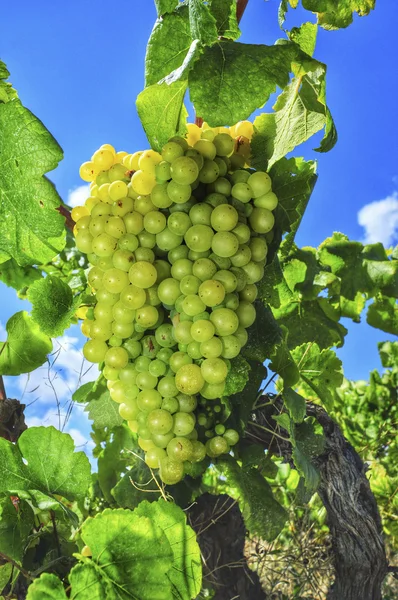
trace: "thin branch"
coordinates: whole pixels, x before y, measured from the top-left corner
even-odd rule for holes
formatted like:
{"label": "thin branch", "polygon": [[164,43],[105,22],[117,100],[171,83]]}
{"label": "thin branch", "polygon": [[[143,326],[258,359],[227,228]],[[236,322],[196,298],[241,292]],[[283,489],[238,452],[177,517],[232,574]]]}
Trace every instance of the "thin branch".
{"label": "thin branch", "polygon": [[2,376],[0,376],[0,401],[3,401],[7,399],[6,391],[5,390],[4,381]]}
{"label": "thin branch", "polygon": [[61,205],[55,209],[63,216],[65,217],[65,227],[71,230],[72,231],[74,227],[75,223],[76,222],[72,219],[70,211],[65,207]]}
{"label": "thin branch", "polygon": [[248,3],[249,0],[238,0],[237,7],[237,20],[239,24],[241,20]]}
{"label": "thin branch", "polygon": [[27,579],[31,581],[35,580],[34,579],[31,574],[22,567],[15,561],[4,553],[0,552],[0,556],[4,561],[9,563],[13,565],[16,569],[20,571],[23,576]]}

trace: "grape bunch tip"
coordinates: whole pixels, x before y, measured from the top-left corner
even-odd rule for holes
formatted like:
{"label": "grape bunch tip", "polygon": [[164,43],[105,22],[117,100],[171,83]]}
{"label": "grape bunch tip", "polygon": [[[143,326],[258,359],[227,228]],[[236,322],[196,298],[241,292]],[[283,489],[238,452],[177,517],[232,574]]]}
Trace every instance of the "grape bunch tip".
{"label": "grape bunch tip", "polygon": [[88,283],[96,299],[95,306],[78,310],[82,332],[88,339],[83,350],[86,359],[100,365],[112,399],[119,404],[119,413],[137,437],[148,467],[158,470],[164,484],[177,484],[194,464],[228,453],[239,440],[238,432],[223,425],[222,399],[231,361],[248,341],[247,329],[254,323],[256,316],[257,283],[262,279],[274,222],[273,211],[278,203],[269,174],[250,169],[250,143],[253,133],[253,123],[244,120],[231,128],[187,125],[187,136],[170,138],[159,153],[151,149],[134,153],[118,152],[109,144],[102,145],[80,169],[80,178],[90,183],[90,195],[84,205],[72,209],[76,247],[89,259]]}

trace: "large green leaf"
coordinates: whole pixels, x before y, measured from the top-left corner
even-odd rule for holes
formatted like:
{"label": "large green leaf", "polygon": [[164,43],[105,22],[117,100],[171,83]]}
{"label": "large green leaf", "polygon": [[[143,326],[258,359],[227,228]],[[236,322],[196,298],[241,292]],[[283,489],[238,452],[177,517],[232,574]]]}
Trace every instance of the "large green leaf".
{"label": "large green leaf", "polygon": [[255,469],[242,469],[233,459],[224,459],[219,461],[218,466],[221,470],[227,484],[231,488],[230,492],[232,496],[238,499],[240,508],[242,512],[246,526],[250,533],[268,541],[272,540],[280,533],[287,519],[287,514],[284,508],[274,499],[271,488],[262,475]]}
{"label": "large green leaf", "polygon": [[10,75],[10,74],[4,62],[0,60],[0,103],[5,103],[18,97],[17,91],[13,89],[11,83],[5,81]]}
{"label": "large green leaf", "polygon": [[300,375],[304,382],[302,385],[302,392],[307,398],[316,395],[324,406],[330,411],[333,407],[336,397],[336,389],[342,385],[344,377],[343,373],[341,360],[337,357],[334,351],[329,349],[325,349],[321,351],[316,343],[309,343],[296,348],[292,352],[300,371]]}
{"label": "large green leaf", "polygon": [[[6,563],[2,565],[0,565],[0,595],[8,583],[11,577],[13,570],[13,565],[10,563]],[[0,600],[4,597],[0,596]]]}
{"label": "large green leaf", "polygon": [[189,15],[191,34],[192,39],[197,39],[204,45],[211,45],[218,39],[218,31],[215,18],[210,10],[210,6],[203,2],[203,0],[189,0]]}
{"label": "large green leaf", "polygon": [[189,14],[188,7],[182,6],[172,14],[165,14],[162,18],[157,20],[155,24],[148,42],[145,61],[145,79],[146,87],[155,84],[182,65],[185,57],[191,45],[192,39],[190,29]]}
{"label": "large green leaf", "polygon": [[313,56],[315,48],[316,40],[317,36],[318,28],[317,24],[309,22],[305,22],[299,27],[295,27],[291,29],[288,33],[289,39],[299,45],[300,49],[304,52],[310,56]]}
{"label": "large green leaf", "polygon": [[301,423],[306,415],[306,403],[305,398],[292,389],[288,388],[283,390],[283,399],[284,403],[287,408],[292,419],[296,423]]}
{"label": "large green leaf", "polygon": [[23,558],[28,536],[34,524],[34,514],[31,508],[27,502],[20,500],[16,508],[8,495],[0,499],[0,552],[17,562],[21,563]]}
{"label": "large green leaf", "polygon": [[179,0],[154,0],[159,17],[160,16],[164,15],[164,14],[173,12],[179,2]]}
{"label": "large green leaf", "polygon": [[43,333],[27,312],[21,311],[12,316],[8,321],[6,325],[6,329],[8,334],[6,342],[0,342],[0,375],[18,375],[22,373],[28,373],[36,369],[44,363],[48,354],[52,351],[53,346],[49,337]]}
{"label": "large green leaf", "polygon": [[138,96],[136,102],[137,110],[144,129],[152,148],[157,150],[161,150],[162,146],[172,137],[178,134],[184,135],[186,131],[186,122],[187,112],[183,103],[188,83],[184,80],[178,80],[169,84],[165,82],[152,85],[144,89]]}
{"label": "large green leaf", "polygon": [[249,374],[251,369],[249,364],[241,355],[231,360],[231,367],[228,373],[226,381],[226,386],[223,395],[228,396],[241,392],[245,387],[249,379]]}
{"label": "large green leaf", "polygon": [[189,74],[190,97],[195,107],[196,113],[205,119],[211,126],[232,125],[238,121],[248,118],[254,110],[263,105],[278,86],[282,88],[288,83],[291,64],[295,51],[292,45],[279,45],[271,46],[247,44],[242,44],[238,42],[222,41],[206,49]]}
{"label": "large green leaf", "polygon": [[241,34],[237,20],[237,0],[211,0],[211,11],[216,19],[217,28],[219,37],[226,39],[237,40]]}
{"label": "large green leaf", "polygon": [[201,556],[195,533],[191,527],[186,524],[186,515],[180,507],[161,498],[156,502],[150,503],[146,501],[141,502],[135,511],[137,515],[149,518],[151,522],[162,529],[168,539],[173,552],[174,561],[172,569],[168,574],[173,587],[173,596],[182,600],[189,600],[197,597],[201,589],[202,579]]}
{"label": "large green leaf", "polygon": [[65,246],[64,218],[55,210],[62,202],[53,185],[43,174],[56,168],[63,155],[60,147],[41,122],[16,99],[0,105],[0,263],[12,257],[22,266],[48,262]]}
{"label": "large green leaf", "polygon": [[36,282],[29,288],[28,298],[32,304],[33,309],[31,314],[33,319],[39,326],[41,331],[51,337],[61,336],[70,325],[77,307],[80,302],[79,298],[74,298],[71,288],[59,278],[54,276],[48,275],[47,277]]}
{"label": "large green leaf", "polygon": [[137,507],[144,497],[148,502],[153,502],[158,500],[161,494],[159,489],[153,479],[153,477],[147,465],[140,459],[136,458],[131,468],[126,471],[122,478],[120,478],[116,485],[112,490],[112,495],[119,507],[133,509]]}
{"label": "large green leaf", "polygon": [[70,500],[84,497],[91,482],[91,470],[87,456],[82,452],[74,452],[74,444],[70,435],[59,431],[50,425],[49,427],[32,427],[23,432],[18,441],[17,446],[0,437],[0,464],[2,475],[0,482],[0,492],[8,492],[22,490],[38,490],[46,494],[58,494]]}
{"label": "large green leaf", "polygon": [[[51,573],[42,573],[42,575],[29,586],[26,600],[68,600],[61,580],[55,575]],[[93,594],[91,597],[94,600],[99,600],[99,598]],[[80,600],[80,596],[78,596],[79,600]]]}
{"label": "large green leaf", "polygon": [[302,0],[303,7],[317,14],[319,24],[326,29],[333,29],[344,28],[350,25],[353,20],[353,13],[355,12],[362,16],[368,15],[371,10],[375,7],[376,0]]}
{"label": "large green leaf", "polygon": [[398,306],[396,301],[394,298],[390,298],[383,296],[378,296],[368,308],[367,319],[368,324],[374,327],[393,335],[398,335]]}
{"label": "large green leaf", "polygon": [[98,457],[98,481],[105,498],[109,504],[114,504],[114,498],[111,494],[111,491],[116,485],[120,479],[121,473],[126,471],[126,468],[134,458],[131,454],[131,450],[135,450],[137,444],[131,431],[126,425],[122,425],[113,429],[111,439],[108,441]]}
{"label": "large green leaf", "polygon": [[117,403],[112,400],[108,389],[102,379],[97,386],[95,386],[85,399],[88,403],[84,411],[88,413],[89,420],[90,418],[93,422],[93,427],[97,429],[102,429],[106,427],[111,428],[119,426],[123,423],[123,419],[120,417]]}
{"label": "large green leaf", "polygon": [[[129,600],[133,597],[139,600],[162,600],[173,597],[169,573],[173,566],[173,553],[168,540],[161,528],[149,519],[127,510],[120,509],[114,510],[106,509],[94,518],[88,518],[81,528],[82,539],[92,550],[92,561],[87,561],[90,580],[102,593],[101,598],[117,598],[121,600]],[[86,564],[72,569],[70,576],[73,595],[81,588],[87,588]],[[82,594],[81,598],[85,600],[94,597]]]}
{"label": "large green leaf", "polygon": [[240,392],[231,396],[230,397],[230,402],[233,409],[231,417],[231,425],[242,433],[244,431],[259,392],[260,387],[267,375],[267,370],[261,362],[253,361],[248,361],[251,368],[250,377],[244,389]]}
{"label": "large green leaf", "polygon": [[27,287],[29,286],[35,281],[42,278],[41,271],[31,266],[20,267],[13,258],[0,265],[0,280],[4,282],[8,286],[13,288],[19,292],[19,297],[25,297]]}

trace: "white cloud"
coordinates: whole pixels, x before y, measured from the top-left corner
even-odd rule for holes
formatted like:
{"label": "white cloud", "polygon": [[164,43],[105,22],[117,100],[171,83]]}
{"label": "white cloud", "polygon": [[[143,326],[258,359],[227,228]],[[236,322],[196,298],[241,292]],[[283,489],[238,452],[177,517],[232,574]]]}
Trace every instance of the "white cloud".
{"label": "white cloud", "polygon": [[382,200],[371,202],[360,209],[357,216],[358,222],[365,230],[364,243],[372,243],[381,242],[384,246],[388,247],[398,242],[398,192],[396,191],[389,196]]}
{"label": "white cloud", "polygon": [[71,207],[79,206],[84,205],[86,200],[90,195],[90,189],[89,185],[84,184],[73,189],[74,190],[69,190],[67,199],[66,204]]}

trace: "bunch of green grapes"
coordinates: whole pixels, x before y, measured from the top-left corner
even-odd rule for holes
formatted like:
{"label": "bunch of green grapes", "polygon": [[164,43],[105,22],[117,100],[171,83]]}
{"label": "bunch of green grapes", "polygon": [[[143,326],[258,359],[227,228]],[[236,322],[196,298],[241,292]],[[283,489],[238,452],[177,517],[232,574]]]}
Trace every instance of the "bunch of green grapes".
{"label": "bunch of green grapes", "polygon": [[220,421],[222,412],[219,400],[223,396],[231,359],[238,356],[248,339],[247,330],[255,321],[256,313],[253,303],[257,296],[257,284],[263,276],[277,199],[271,188],[269,174],[248,168],[250,141],[253,130],[251,122],[240,122],[232,129],[189,125],[187,138],[174,137],[158,152],[151,150],[129,154],[115,151],[111,145],[103,145],[80,170],[81,177],[90,183],[91,194],[84,206],[72,209],[77,248],[86,255],[92,266],[88,273],[88,281],[98,300],[83,322],[82,331],[89,338],[84,347],[85,359],[100,364],[112,398],[132,431],[136,432],[148,466],[158,469],[163,483],[173,484],[181,480],[191,464],[226,453],[240,438],[235,430],[227,429]]}

